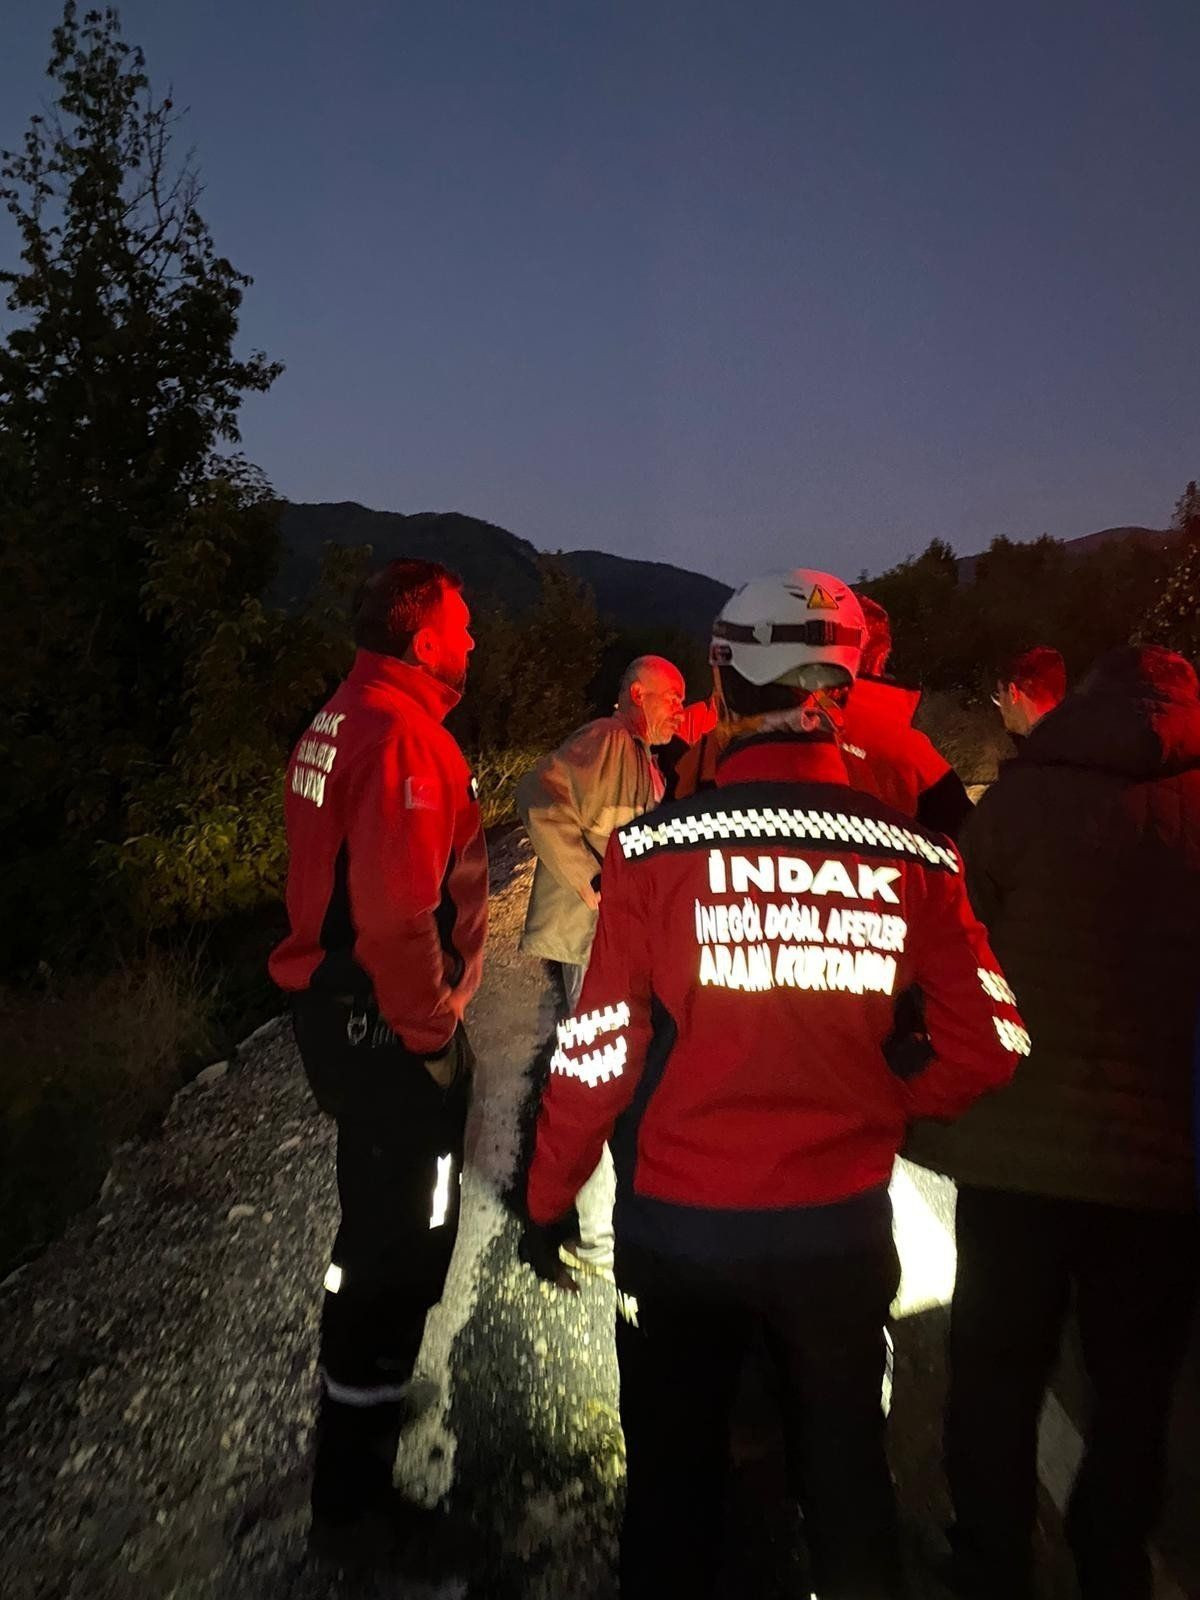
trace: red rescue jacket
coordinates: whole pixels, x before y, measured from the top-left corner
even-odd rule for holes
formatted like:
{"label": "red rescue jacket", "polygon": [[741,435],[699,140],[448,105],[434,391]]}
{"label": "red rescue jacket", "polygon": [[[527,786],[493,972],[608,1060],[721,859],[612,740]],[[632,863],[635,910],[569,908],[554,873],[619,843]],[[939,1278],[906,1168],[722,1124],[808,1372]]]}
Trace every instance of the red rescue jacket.
{"label": "red rescue jacket", "polygon": [[689,746],[696,744],[703,736],[715,729],[718,719],[716,705],[713,696],[708,699],[691,703],[684,707],[683,719],[675,737],[682,740]]}
{"label": "red rescue jacket", "polygon": [[314,720],[291,756],[286,779],[285,813],[290,856],[286,898],[291,931],[270,957],[270,975],[283,990],[323,989],[364,999],[373,994],[381,1014],[409,1051],[434,1055],[447,1044],[479,984],[487,917],[487,857],[473,781],[457,742],[440,724],[460,696],[421,669],[385,655],[359,650],[348,678]]}
{"label": "red rescue jacket", "polygon": [[[684,1254],[807,1248],[816,1210],[884,1191],[910,1119],[956,1117],[982,1094],[1007,1082],[1029,1043],[1009,990],[965,894],[959,857],[950,842],[847,783],[844,759],[833,744],[772,739],[735,747],[718,768],[718,786],[617,830],[606,854],[598,933],[577,1014],[561,1024],[528,1184],[528,1209],[535,1222],[555,1221],[569,1209],[611,1135],[618,1173],[617,1238]],[[912,985],[921,987],[931,1050],[905,1078],[884,1057],[898,996]]]}
{"label": "red rescue jacket", "polygon": [[890,804],[927,826],[955,837],[973,809],[961,780],[926,735],[911,725],[920,702],[920,692],[886,679],[863,677],[857,678],[846,704],[840,740],[844,752],[866,764],[872,782],[859,786],[871,788]]}

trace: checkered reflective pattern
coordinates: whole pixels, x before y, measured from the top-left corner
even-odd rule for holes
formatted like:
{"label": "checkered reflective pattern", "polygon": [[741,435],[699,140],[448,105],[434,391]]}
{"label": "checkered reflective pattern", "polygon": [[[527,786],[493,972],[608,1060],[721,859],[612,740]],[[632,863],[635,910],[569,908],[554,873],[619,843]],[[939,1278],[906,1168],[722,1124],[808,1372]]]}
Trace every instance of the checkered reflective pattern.
{"label": "checkered reflective pattern", "polygon": [[623,1036],[608,1045],[578,1057],[569,1056],[560,1047],[552,1056],[550,1068],[551,1072],[574,1078],[590,1087],[594,1087],[622,1075],[627,1058],[628,1045]]}
{"label": "checkered reflective pattern", "polygon": [[821,810],[763,808],[674,817],[655,823],[630,823],[617,833],[625,858],[637,858],[663,848],[701,845],[707,843],[767,840],[790,840],[860,846],[913,857],[929,865],[956,873],[961,871],[956,853],[922,834],[880,819]]}
{"label": "checkered reflective pattern", "polygon": [[1015,1006],[1016,1002],[1014,993],[1001,973],[979,967],[978,974],[983,991],[993,1000]]}
{"label": "checkered reflective pattern", "polygon": [[1029,1034],[1023,1027],[1005,1018],[994,1017],[993,1021],[1000,1041],[1004,1048],[1017,1055],[1026,1056],[1030,1054],[1031,1042]]}
{"label": "checkered reflective pattern", "polygon": [[[623,1002],[566,1018],[557,1027],[558,1047],[551,1058],[550,1071],[577,1079],[592,1088],[622,1075],[627,1056],[627,1041],[624,1032],[630,1021],[630,1007]],[[600,1048],[577,1054],[582,1047],[591,1046],[600,1038],[613,1034],[617,1037]]]}
{"label": "checkered reflective pattern", "polygon": [[566,1051],[582,1044],[590,1046],[598,1036],[619,1031],[628,1025],[630,1018],[630,1010],[627,1003],[622,1003],[579,1015],[570,1016],[557,1025],[557,1037],[559,1045]]}

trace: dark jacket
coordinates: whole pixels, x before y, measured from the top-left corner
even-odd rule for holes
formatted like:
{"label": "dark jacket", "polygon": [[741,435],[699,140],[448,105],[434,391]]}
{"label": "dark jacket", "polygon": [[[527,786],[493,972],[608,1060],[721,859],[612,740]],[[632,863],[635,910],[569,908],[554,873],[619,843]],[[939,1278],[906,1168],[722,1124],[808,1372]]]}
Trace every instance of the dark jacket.
{"label": "dark jacket", "polygon": [[[721,762],[715,788],[617,830],[606,854],[598,934],[577,1014],[560,1024],[528,1185],[529,1214],[543,1224],[567,1212],[615,1126],[618,1240],[700,1259],[839,1248],[856,1229],[887,1219],[886,1186],[910,1118],[958,1115],[980,1095],[1007,1082],[1029,1041],[966,896],[957,855],[948,841],[848,785],[845,761],[833,744],[771,739],[735,747]],[[893,1029],[895,996],[913,982],[923,986],[932,1051],[919,1071],[904,1079],[890,1071],[883,1049]]]}
{"label": "dark jacket", "polygon": [[1106,655],[1076,692],[1040,722],[977,808],[961,839],[972,899],[1018,999],[1033,1045],[1009,1089],[973,1110],[954,1128],[920,1128],[909,1147],[913,1158],[972,1185],[1144,1208],[1184,1211],[1195,1204],[1192,1139],[1192,1058],[1200,985],[1200,704],[1189,667],[1168,652],[1128,648]]}
{"label": "dark jacket", "polygon": [[480,980],[487,916],[487,856],[471,774],[454,738],[440,725],[459,695],[422,670],[391,657],[359,649],[351,673],[302,738],[289,763],[284,801],[290,857],[286,899],[291,931],[270,957],[270,974],[285,991],[321,990],[375,1000],[384,1019],[413,1054],[437,1054],[450,1040]]}

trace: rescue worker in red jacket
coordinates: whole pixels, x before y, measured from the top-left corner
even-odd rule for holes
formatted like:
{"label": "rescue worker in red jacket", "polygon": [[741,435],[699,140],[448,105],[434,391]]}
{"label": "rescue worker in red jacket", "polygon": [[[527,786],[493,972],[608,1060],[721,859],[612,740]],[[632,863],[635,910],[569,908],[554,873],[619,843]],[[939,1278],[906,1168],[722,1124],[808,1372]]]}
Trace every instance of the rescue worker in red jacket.
{"label": "rescue worker in red jacket", "polygon": [[436,563],[400,559],[366,582],[356,611],[354,667],[292,752],[286,780],[289,933],[269,960],[275,982],[292,994],[296,1041],[317,1102],[337,1119],[337,1178],[341,1214],[325,1284],[320,1347],[321,1392],[312,1498],[312,1543],[324,1553],[360,1555],[399,1526],[391,1476],[400,1430],[416,1404],[412,1376],[428,1310],[441,1295],[455,1240],[470,1057],[461,1017],[479,983],[487,913],[487,858],[471,773],[443,719],[460,698],[473,641],[459,579]]}
{"label": "rescue worker in red jacket", "polygon": [[928,826],[955,838],[973,809],[961,779],[927,736],[912,725],[921,694],[885,676],[892,645],[890,621],[885,608],[867,596],[859,596],[867,634],[860,669],[844,711],[840,742],[845,752],[866,762],[876,793],[899,810]]}
{"label": "rescue worker in red jacket", "polygon": [[[895,1510],[880,1403],[886,1317],[899,1281],[887,1182],[910,1119],[954,1117],[1009,1078],[1029,1042],[966,894],[954,846],[848,782],[835,733],[862,647],[863,619],[855,594],[835,577],[802,569],[750,583],[733,595],[714,625],[712,651],[726,741],[716,786],[617,830],[606,854],[598,934],[577,1013],[561,1025],[528,1181],[523,1256],[545,1279],[562,1282],[554,1241],[605,1139],[610,1137],[619,1179],[616,1213],[617,1347],[629,1479],[620,1560],[623,1599],[715,1594],[731,1402],[750,1338],[762,1336],[778,1370],[791,1468],[801,1492],[815,1588],[824,1600],[890,1600],[902,1593]],[[929,1049],[888,1064],[896,996],[913,984],[923,989]]]}

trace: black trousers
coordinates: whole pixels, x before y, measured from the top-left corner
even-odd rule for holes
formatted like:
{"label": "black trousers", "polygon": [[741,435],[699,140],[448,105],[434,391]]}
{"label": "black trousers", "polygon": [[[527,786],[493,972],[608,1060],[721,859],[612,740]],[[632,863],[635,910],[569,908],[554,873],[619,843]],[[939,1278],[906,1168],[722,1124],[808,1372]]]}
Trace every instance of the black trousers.
{"label": "black trousers", "polygon": [[893,1600],[902,1593],[893,1488],[885,1455],[885,1423],[879,1400],[884,1364],[884,1325],[900,1278],[896,1252],[890,1241],[843,1256],[695,1265],[618,1245],[616,1271],[620,1288],[617,1344],[627,1461],[626,1505],[620,1554],[622,1600],[702,1600],[716,1596],[729,1458],[729,1414],[751,1338],[762,1336],[778,1376],[790,1473],[801,1500],[816,1586],[823,1600]]}
{"label": "black trousers", "polygon": [[960,1588],[964,1594],[1019,1600],[1032,1594],[1032,1537],[1037,1510],[1037,1423],[1073,1297],[1092,1398],[1081,1463],[1065,1522],[1084,1600],[1149,1600],[1153,1587],[1146,1544],[1163,1504],[1167,1430],[1172,1389],[1185,1352],[1197,1286],[1198,1221],[1188,1215],[1148,1212],[964,1186],[958,1193],[956,1229],[958,1262],[951,1321],[951,1379],[946,1429],[946,1461],[955,1516],[953,1539]]}
{"label": "black trousers", "polygon": [[304,996],[295,1007],[294,1024],[301,1056],[317,1099],[337,1120],[337,1181],[341,1215],[332,1248],[321,1322],[320,1365],[322,1382],[313,1488],[314,1511],[332,1517],[351,1517],[388,1495],[399,1432],[406,1413],[407,1387],[421,1345],[426,1313],[441,1297],[457,1234],[460,1178],[470,1075],[469,1047],[461,1028],[456,1041],[456,1075],[447,1090],[438,1086],[419,1057],[412,1056],[372,1012],[362,1035],[361,1013],[325,997]]}

